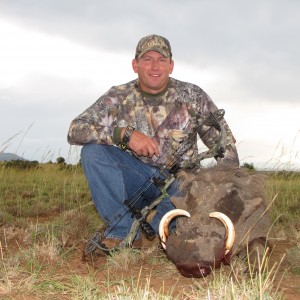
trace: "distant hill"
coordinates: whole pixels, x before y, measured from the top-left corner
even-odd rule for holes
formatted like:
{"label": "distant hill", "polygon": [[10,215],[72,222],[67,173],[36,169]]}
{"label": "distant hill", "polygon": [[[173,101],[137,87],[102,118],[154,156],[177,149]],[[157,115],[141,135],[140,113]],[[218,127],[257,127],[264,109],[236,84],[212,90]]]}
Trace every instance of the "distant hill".
{"label": "distant hill", "polygon": [[15,154],[11,153],[0,153],[0,161],[6,161],[21,160],[27,160]]}

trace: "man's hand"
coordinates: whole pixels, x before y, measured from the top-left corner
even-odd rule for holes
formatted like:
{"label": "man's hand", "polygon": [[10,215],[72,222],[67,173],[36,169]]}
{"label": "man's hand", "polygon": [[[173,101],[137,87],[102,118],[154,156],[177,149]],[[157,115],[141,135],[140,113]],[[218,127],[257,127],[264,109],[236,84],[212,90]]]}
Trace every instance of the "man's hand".
{"label": "man's hand", "polygon": [[[157,158],[159,155],[159,149],[156,141],[155,140],[136,130],[134,130],[132,134],[128,145],[129,149],[136,153],[138,155],[148,157],[146,156],[153,157],[154,154]],[[122,138],[125,130],[123,130],[121,134]]]}

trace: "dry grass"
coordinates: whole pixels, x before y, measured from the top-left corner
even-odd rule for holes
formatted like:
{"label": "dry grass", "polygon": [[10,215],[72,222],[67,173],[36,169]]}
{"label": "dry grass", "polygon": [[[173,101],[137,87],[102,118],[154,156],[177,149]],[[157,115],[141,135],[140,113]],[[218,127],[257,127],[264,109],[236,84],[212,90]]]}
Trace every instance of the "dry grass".
{"label": "dry grass", "polygon": [[[0,166],[0,299],[13,299],[18,296],[27,299],[97,299],[282,299],[278,289],[278,270],[283,264],[279,263],[269,270],[261,261],[258,273],[249,271],[245,277],[243,266],[238,266],[239,262],[215,271],[205,279],[195,280],[181,278],[177,270],[157,245],[140,251],[125,249],[114,254],[98,267],[88,266],[81,273],[71,266],[72,255],[77,255],[84,243],[99,226],[101,222],[93,206],[86,181],[81,168],[75,168],[62,170],[55,164],[43,164],[39,168],[27,170],[8,169]],[[274,225],[278,238],[287,238],[293,241],[294,246],[287,255],[287,261],[294,266],[299,266],[299,230],[298,225],[300,190],[299,177],[283,174],[271,174],[267,191],[271,200],[277,193],[278,195],[271,209]],[[167,280],[176,286],[173,288],[167,287]],[[149,267],[141,269],[145,265]]]}

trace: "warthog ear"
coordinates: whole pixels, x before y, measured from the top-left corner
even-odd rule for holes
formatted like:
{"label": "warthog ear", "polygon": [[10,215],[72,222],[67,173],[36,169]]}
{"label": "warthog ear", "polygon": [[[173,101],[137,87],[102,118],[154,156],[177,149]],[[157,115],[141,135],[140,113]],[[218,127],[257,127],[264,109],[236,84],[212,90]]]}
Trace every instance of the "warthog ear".
{"label": "warthog ear", "polygon": [[262,205],[263,199],[261,198],[255,198],[253,199],[245,200],[244,204],[245,206],[243,213],[243,217],[246,219],[247,218],[256,210]]}
{"label": "warthog ear", "polygon": [[204,195],[202,194],[207,193],[212,194],[214,191],[214,186],[213,184],[209,184],[206,182],[197,181],[193,181],[190,188],[190,194],[195,198],[199,198],[199,195]]}
{"label": "warthog ear", "polygon": [[170,198],[171,203],[178,209],[188,210],[187,209],[187,205],[185,201],[184,202],[185,198],[183,197],[176,197],[174,196]]}
{"label": "warthog ear", "polygon": [[181,191],[185,191],[189,189],[192,183],[195,178],[195,176],[194,174],[190,174],[184,171],[180,171],[177,177],[179,179],[180,183],[180,189]]}

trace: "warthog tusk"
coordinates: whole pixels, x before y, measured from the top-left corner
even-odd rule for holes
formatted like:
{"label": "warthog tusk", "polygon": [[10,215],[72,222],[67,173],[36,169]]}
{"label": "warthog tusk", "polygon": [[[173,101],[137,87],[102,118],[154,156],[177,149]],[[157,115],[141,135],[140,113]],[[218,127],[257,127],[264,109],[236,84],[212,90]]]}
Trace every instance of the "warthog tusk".
{"label": "warthog tusk", "polygon": [[168,226],[172,219],[177,216],[185,216],[190,217],[190,213],[185,210],[181,209],[175,209],[166,213],[162,218],[159,225],[159,234],[161,241],[162,246],[165,250],[166,249],[166,245],[165,245],[168,235]]}
{"label": "warthog tusk", "polygon": [[220,212],[213,212],[209,214],[209,217],[216,218],[220,220],[223,224],[225,226],[226,232],[226,243],[225,247],[226,247],[225,255],[230,251],[234,243],[235,237],[235,231],[234,226],[232,222],[229,217],[224,214]]}

